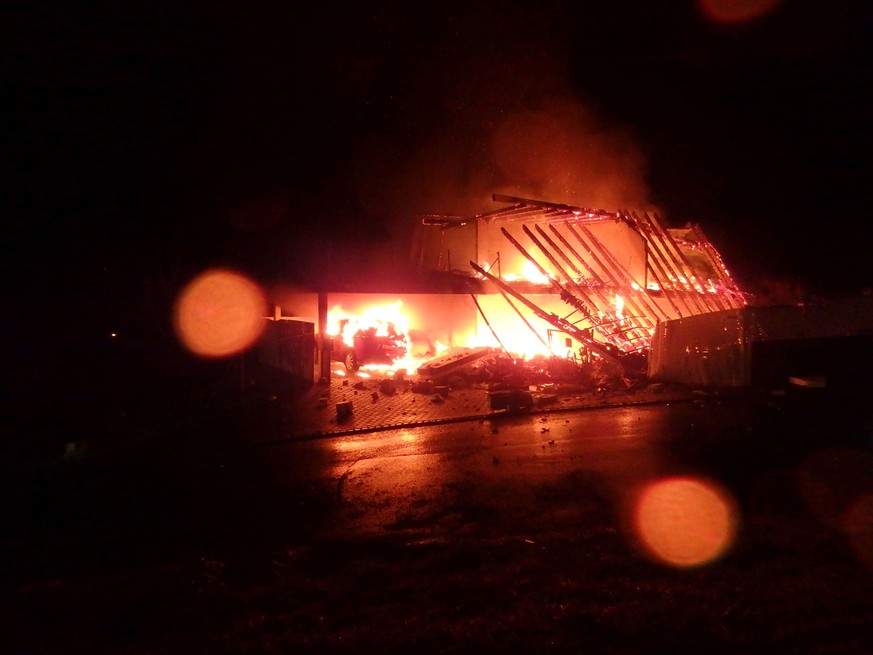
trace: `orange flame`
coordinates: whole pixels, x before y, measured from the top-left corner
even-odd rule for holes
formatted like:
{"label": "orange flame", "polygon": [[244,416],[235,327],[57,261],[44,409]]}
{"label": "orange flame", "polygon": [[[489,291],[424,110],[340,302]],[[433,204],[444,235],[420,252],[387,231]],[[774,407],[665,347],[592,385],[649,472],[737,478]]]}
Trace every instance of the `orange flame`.
{"label": "orange flame", "polygon": [[[551,275],[543,275],[537,267],[527,258],[519,273],[505,273],[501,276],[508,282],[532,282],[535,284],[550,284],[553,278]],[[489,265],[483,263],[482,266],[487,272],[489,269]]]}
{"label": "orange flame", "polygon": [[[356,313],[350,313],[337,304],[328,313],[327,335],[336,336],[341,335],[344,344],[353,348],[355,335],[361,331],[374,330],[374,336],[395,337],[405,342],[407,354],[387,364],[364,363],[360,368],[367,371],[384,373],[389,375],[402,368],[412,369],[423,363],[415,360],[411,354],[412,348],[409,336],[411,322],[401,299],[393,302],[368,306]],[[362,371],[357,374],[361,377],[369,377],[368,373]]]}
{"label": "orange flame", "polygon": [[624,300],[621,295],[615,294],[615,314],[618,319],[623,319],[624,317],[623,313],[624,305]]}
{"label": "orange flame", "polygon": [[331,335],[342,335],[344,343],[352,347],[354,335],[361,330],[374,329],[376,336],[388,336],[393,333],[408,334],[409,330],[409,319],[401,309],[404,304],[400,299],[395,302],[383,305],[376,305],[368,307],[357,314],[351,314],[343,310],[340,306],[336,306],[328,312],[328,322],[327,333]]}

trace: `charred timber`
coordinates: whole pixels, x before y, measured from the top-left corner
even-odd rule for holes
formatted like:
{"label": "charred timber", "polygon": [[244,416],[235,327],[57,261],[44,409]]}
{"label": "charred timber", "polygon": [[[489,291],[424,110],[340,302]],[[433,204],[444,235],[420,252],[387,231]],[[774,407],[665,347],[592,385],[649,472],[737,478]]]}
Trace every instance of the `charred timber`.
{"label": "charred timber", "polygon": [[[673,237],[668,229],[663,227],[657,214],[650,216],[645,214],[645,219],[662,232],[666,240],[673,248],[681,264],[688,273],[689,279],[693,284],[696,277],[694,274],[694,267]],[[721,301],[719,293],[711,294],[711,300],[715,307],[715,311],[720,311],[728,308]],[[709,307],[709,301],[710,295],[707,291],[704,284],[700,282],[698,288]]]}
{"label": "charred timber", "polygon": [[[531,231],[527,226],[522,226],[523,230],[554,267],[568,283],[572,287],[582,296],[585,296],[584,291],[581,290],[570,275],[564,269],[556,259]],[[591,319],[593,315],[589,306],[594,304],[587,297],[584,299],[575,298],[575,303],[570,303],[586,316],[586,318]],[[573,297],[566,289],[562,289],[561,295]]]}
{"label": "charred timber", "polygon": [[[582,298],[582,302],[597,309],[597,303],[592,300],[581,286],[577,284],[567,272],[563,270],[550,254],[529,230],[527,226],[523,226],[525,231],[543,251],[557,269],[567,277],[576,293]],[[623,350],[628,339],[626,335],[617,335],[615,331],[608,331],[604,329],[602,320],[594,320],[592,315],[592,323],[596,324],[596,328],[600,334]],[[540,226],[535,226],[542,239],[552,248],[573,268],[572,263],[566,255],[548,236]],[[616,316],[613,304],[607,299],[601,309],[602,314]],[[635,319],[628,318],[627,321],[632,324],[631,338],[637,338],[641,335],[636,332]],[[568,300],[562,293],[562,298],[565,302],[578,309],[579,299],[575,298]]]}
{"label": "charred timber", "polygon": [[[582,265],[588,272],[595,284],[592,288],[601,300],[608,305],[610,301],[601,290],[607,287],[606,284],[593,267],[588,264],[581,255],[552,224],[548,227],[563,245]],[[630,300],[634,294],[627,294],[629,298],[629,303],[637,314],[645,317],[645,312],[641,311],[634,301]],[[648,333],[654,328],[653,324],[649,326],[643,326]],[[582,273],[579,269],[574,267],[580,276]],[[646,315],[646,319],[651,323],[651,321]],[[538,230],[542,229],[537,226]]]}
{"label": "charred timber", "polygon": [[593,209],[577,207],[564,204],[522,198],[500,194],[492,194],[492,200],[496,202],[505,202],[514,204],[520,209],[523,207],[534,207],[564,213],[569,213],[573,214],[575,218],[590,218],[594,219],[618,221],[623,220],[619,214],[601,209]]}
{"label": "charred timber", "polygon": [[[577,275],[581,275],[581,271],[577,268],[566,254],[546,233],[540,226],[535,226],[537,231],[542,239],[558,254]],[[594,295],[599,299],[602,304],[604,314],[610,314],[615,315],[612,302],[601,293],[599,289],[595,288]],[[633,329],[631,333],[634,339],[642,336],[640,323],[636,317],[628,317],[628,322],[632,324]],[[591,305],[597,306],[597,302],[592,302],[590,297],[584,293],[580,285],[574,283],[575,287]]]}
{"label": "charred timber", "polygon": [[[595,330],[605,339],[620,348],[620,341],[611,334],[599,328],[599,322],[595,317],[589,305],[594,305],[582,290],[548,250],[537,238],[527,226],[523,224],[522,229],[567,282],[568,286],[575,290],[582,298],[576,296],[569,290],[553,279],[553,284],[557,289],[562,300],[571,306],[590,322]],[[506,229],[502,228],[504,235],[518,248],[524,252],[523,248],[511,236]],[[541,266],[537,266],[542,273],[547,274]]]}
{"label": "charred timber", "polygon": [[560,330],[570,335],[579,342],[604,359],[618,367],[626,375],[639,375],[640,371],[622,359],[620,354],[604,344],[601,344],[587,336],[585,332],[572,323],[554,314],[547,312],[517,292],[504,282],[486,271],[475,262],[470,261],[471,267],[477,272],[482,275],[526,306],[539,317]]}

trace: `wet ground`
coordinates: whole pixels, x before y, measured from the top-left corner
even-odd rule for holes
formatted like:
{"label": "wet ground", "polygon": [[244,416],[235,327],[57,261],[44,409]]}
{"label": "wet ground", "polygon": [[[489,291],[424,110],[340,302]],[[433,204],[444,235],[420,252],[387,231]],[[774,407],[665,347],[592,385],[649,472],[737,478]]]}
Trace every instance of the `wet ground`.
{"label": "wet ground", "polygon": [[[12,653],[465,652],[550,652],[865,653],[873,650],[873,416],[867,394],[790,393],[734,397],[696,396],[680,400],[523,415],[507,415],[271,441],[256,437],[265,425],[238,413],[227,413],[131,448],[7,476],[3,486],[3,651]],[[735,506],[737,523],[727,546],[711,562],[685,568],[667,564],[646,548],[633,519],[641,493],[651,483],[679,476],[713,482]]]}
{"label": "wet ground", "polygon": [[[314,386],[302,393],[284,394],[253,387],[247,391],[249,399],[260,404],[259,417],[265,422],[272,420],[272,425],[250,433],[249,438],[261,442],[281,441],[322,436],[372,432],[391,428],[446,424],[465,420],[486,419],[518,409],[518,398],[510,407],[490,399],[492,385],[485,383],[450,384],[446,382],[422,382],[416,377],[409,378],[371,371],[347,373],[339,365],[329,381]],[[541,414],[619,406],[638,406],[696,399],[709,395],[678,385],[615,382],[610,388],[589,389],[576,384],[531,384],[517,389],[529,396],[529,405],[524,408],[526,413]]]}

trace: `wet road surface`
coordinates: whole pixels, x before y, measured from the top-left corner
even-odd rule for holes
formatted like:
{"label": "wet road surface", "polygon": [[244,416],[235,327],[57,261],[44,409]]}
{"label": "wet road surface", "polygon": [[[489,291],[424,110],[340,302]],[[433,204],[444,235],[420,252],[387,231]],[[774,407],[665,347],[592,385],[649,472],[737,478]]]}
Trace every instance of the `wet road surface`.
{"label": "wet road surface", "polygon": [[[740,502],[753,502],[758,484],[772,471],[791,470],[816,450],[847,443],[862,447],[872,424],[854,408],[837,403],[837,408],[809,404],[802,398],[725,399],[709,398],[696,401],[530,416],[508,417],[464,423],[403,429],[272,446],[262,454],[273,479],[310,479],[310,489],[320,488],[337,501],[331,529],[344,533],[381,534],[387,527],[416,526],[422,533],[436,527],[428,521],[446,513],[439,504],[458,502],[456,490],[464,489],[470,502],[476,496],[490,503],[521,507],[535,487],[572,475],[585,475],[600,487],[620,513],[622,504],[642,485],[664,477],[685,475],[709,477],[731,488]],[[843,420],[833,420],[842,410]]]}

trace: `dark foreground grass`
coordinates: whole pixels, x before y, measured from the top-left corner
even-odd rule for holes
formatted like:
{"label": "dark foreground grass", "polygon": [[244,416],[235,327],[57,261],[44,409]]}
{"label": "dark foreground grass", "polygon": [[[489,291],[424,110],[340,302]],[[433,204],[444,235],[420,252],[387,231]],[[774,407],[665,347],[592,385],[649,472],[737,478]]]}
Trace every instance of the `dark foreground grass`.
{"label": "dark foreground grass", "polygon": [[533,490],[532,501],[523,507],[504,508],[496,495],[490,505],[479,492],[452,512],[443,512],[423,531],[421,516],[416,528],[376,538],[323,542],[301,550],[276,552],[246,563],[263,574],[261,578],[228,567],[212,571],[207,594],[221,599],[230,619],[211,644],[221,652],[593,652],[601,653],[676,652],[725,653],[867,653],[873,649],[871,575],[855,558],[840,533],[824,527],[808,516],[761,513],[749,517],[733,551],[722,561],[695,570],[676,570],[648,561],[632,548],[613,518],[609,504],[590,480],[575,474]]}
{"label": "dark foreground grass", "polygon": [[[336,482],[273,480],[240,463],[230,467],[235,451],[209,455],[193,446],[185,462],[199,461],[200,473],[181,476],[162,451],[147,454],[61,479],[32,481],[39,491],[21,484],[13,488],[35,508],[51,486],[51,499],[74,517],[67,526],[52,522],[26,528],[26,510],[16,513],[17,526],[4,540],[3,652],[12,653],[617,653],[873,653],[873,572],[863,564],[840,525],[826,520],[802,498],[795,464],[802,452],[758,467],[753,482],[740,482],[735,490],[744,512],[736,544],[722,560],[700,568],[680,571],[648,560],[626,535],[614,497],[603,480],[580,470],[531,484],[509,501],[501,482],[475,479],[442,483],[433,499],[408,499],[381,527],[352,535],[343,527],[375,508],[343,500]],[[147,479],[154,492],[153,504],[110,503],[105,494],[115,489],[120,499],[137,478]]]}
{"label": "dark foreground grass", "polygon": [[675,570],[646,560],[631,548],[599,495],[586,481],[573,476],[557,482],[575,501],[540,500],[519,511],[492,506],[460,507],[412,530],[397,527],[382,536],[308,541],[299,536],[269,547],[200,548],[160,561],[99,563],[59,575],[33,575],[20,582],[4,612],[7,652],[75,653],[84,652],[170,653],[548,652],[867,653],[873,649],[871,575],[858,562],[840,534],[803,515],[750,515],[734,550],[721,562],[693,570]]}

